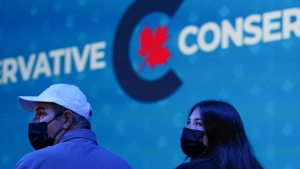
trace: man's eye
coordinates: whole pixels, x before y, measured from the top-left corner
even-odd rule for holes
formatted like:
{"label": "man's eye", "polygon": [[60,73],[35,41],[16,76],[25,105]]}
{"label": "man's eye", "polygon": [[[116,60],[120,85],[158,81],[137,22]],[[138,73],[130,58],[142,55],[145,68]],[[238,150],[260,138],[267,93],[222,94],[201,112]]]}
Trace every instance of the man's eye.
{"label": "man's eye", "polygon": [[45,112],[41,112],[39,113],[40,117],[42,117],[46,115],[46,113]]}

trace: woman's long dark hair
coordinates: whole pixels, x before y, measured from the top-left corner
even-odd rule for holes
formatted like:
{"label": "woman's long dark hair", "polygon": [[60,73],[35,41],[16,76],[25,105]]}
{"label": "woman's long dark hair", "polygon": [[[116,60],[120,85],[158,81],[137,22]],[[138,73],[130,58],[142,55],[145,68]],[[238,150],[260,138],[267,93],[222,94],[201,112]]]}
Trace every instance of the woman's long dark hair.
{"label": "woman's long dark hair", "polygon": [[208,143],[207,150],[202,154],[200,158],[205,158],[211,155],[214,151],[218,151],[220,163],[221,168],[228,169],[261,169],[262,167],[254,155],[251,145],[246,135],[243,123],[237,111],[233,106],[228,103],[221,101],[211,100],[207,100],[198,103],[191,108],[190,116],[194,109],[199,108],[200,110],[203,126],[206,133],[208,139]]}

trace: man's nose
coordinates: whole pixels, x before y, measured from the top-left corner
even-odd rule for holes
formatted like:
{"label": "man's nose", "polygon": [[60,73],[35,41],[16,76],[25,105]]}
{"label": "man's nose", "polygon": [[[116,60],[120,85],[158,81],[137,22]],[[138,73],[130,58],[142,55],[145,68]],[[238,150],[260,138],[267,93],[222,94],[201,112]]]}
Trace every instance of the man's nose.
{"label": "man's nose", "polygon": [[31,123],[36,123],[40,122],[39,118],[33,118],[31,121]]}

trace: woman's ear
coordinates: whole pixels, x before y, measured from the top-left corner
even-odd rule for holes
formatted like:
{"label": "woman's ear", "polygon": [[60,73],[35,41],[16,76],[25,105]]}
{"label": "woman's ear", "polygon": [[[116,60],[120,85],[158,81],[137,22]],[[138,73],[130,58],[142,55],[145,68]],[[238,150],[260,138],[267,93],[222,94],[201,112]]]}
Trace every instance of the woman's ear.
{"label": "woman's ear", "polygon": [[63,128],[64,130],[68,130],[70,127],[71,129],[71,127],[73,120],[73,114],[70,110],[66,110],[63,114],[62,116],[64,121]]}

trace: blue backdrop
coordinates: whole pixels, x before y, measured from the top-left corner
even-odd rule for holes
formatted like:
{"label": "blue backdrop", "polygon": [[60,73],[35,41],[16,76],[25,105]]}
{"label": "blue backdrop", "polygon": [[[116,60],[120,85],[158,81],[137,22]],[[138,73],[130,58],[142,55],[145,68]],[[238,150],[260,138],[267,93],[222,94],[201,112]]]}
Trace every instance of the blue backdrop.
{"label": "blue backdrop", "polygon": [[179,139],[187,118],[190,107],[197,102],[206,99],[219,99],[227,101],[234,105],[240,114],[256,155],[266,169],[300,169],[299,159],[300,149],[299,122],[300,102],[299,98],[300,90],[299,69],[300,2],[291,0],[245,1],[192,0],[180,1],[155,0],[91,1],[86,0],[68,1],[34,1],[26,0],[5,1],[1,0],[0,5],[0,120],[1,139],[0,144],[0,168],[13,168],[16,162],[25,154],[33,151],[27,137],[27,126],[33,114],[25,111],[18,104],[17,97],[21,95],[37,95],[53,83],[70,83],[79,86],[86,95],[93,108],[92,129],[97,134],[99,145],[122,157],[136,169],[173,168],[182,163],[184,156],[181,151]]}

